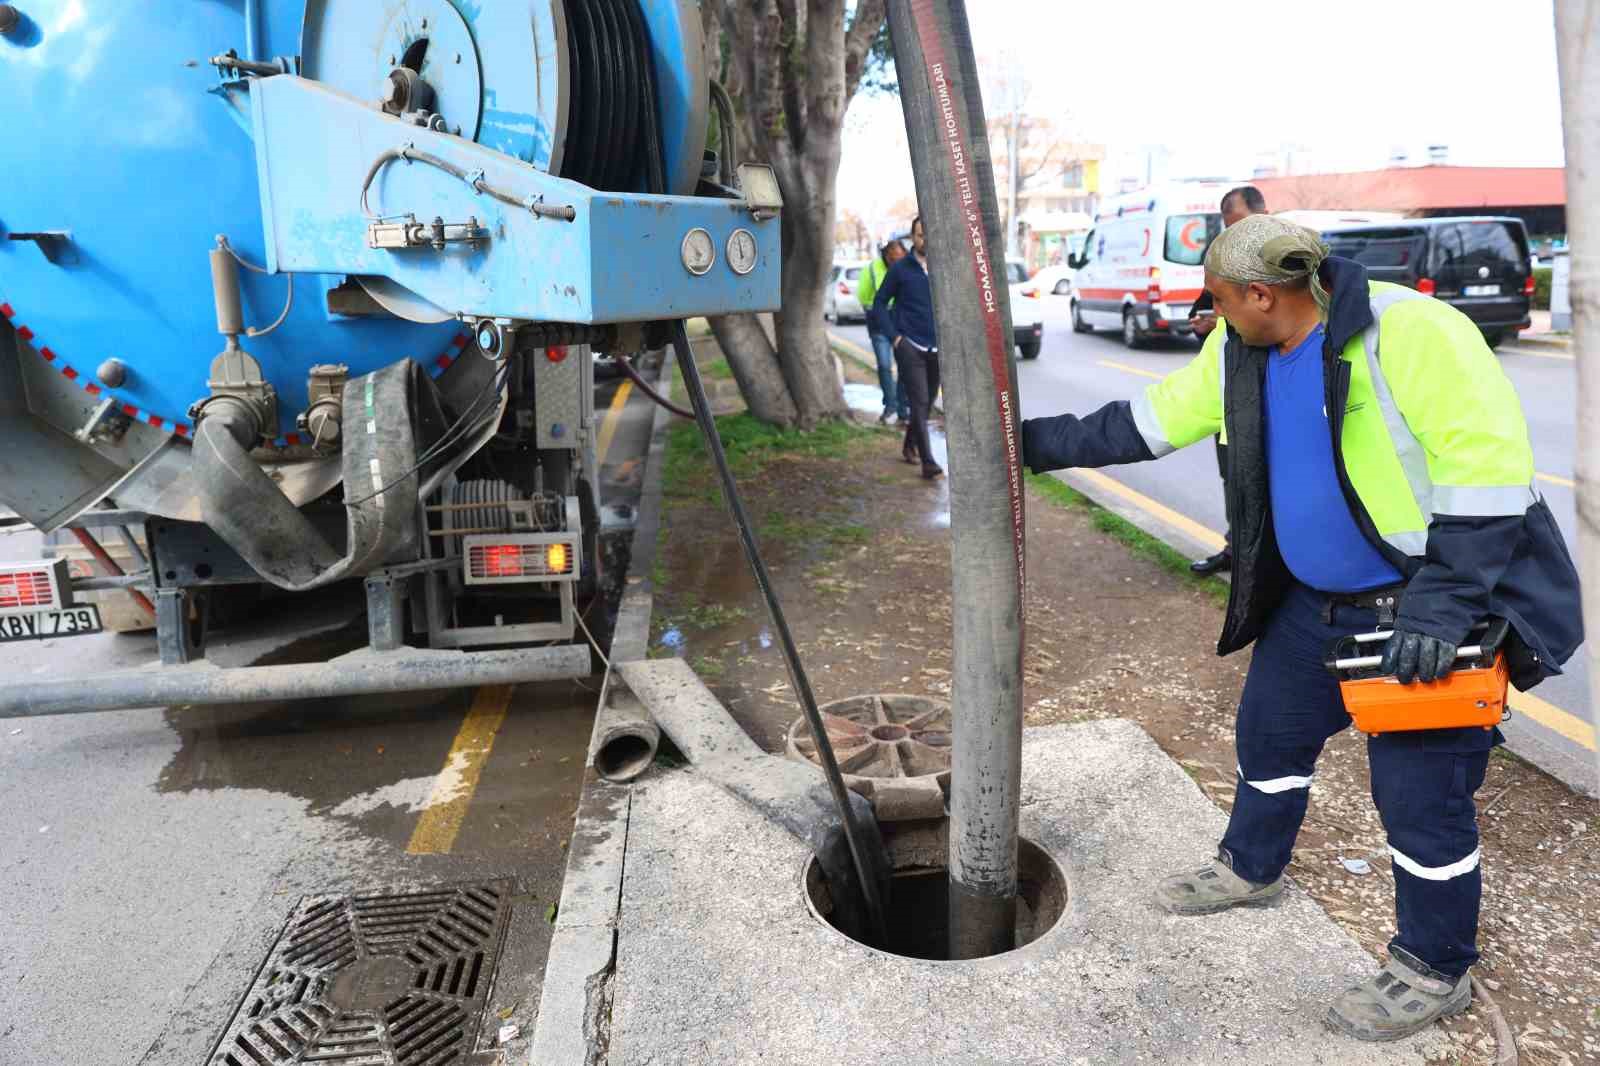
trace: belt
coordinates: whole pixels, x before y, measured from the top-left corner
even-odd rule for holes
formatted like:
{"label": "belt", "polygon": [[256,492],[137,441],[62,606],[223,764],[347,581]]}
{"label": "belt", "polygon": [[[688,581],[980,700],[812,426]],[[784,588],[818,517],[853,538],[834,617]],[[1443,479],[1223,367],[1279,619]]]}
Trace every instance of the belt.
{"label": "belt", "polygon": [[925,347],[910,339],[908,336],[902,335],[901,341],[919,353],[928,354],[938,354],[939,350],[937,346]]}
{"label": "belt", "polygon": [[1402,583],[1356,593],[1324,593],[1324,603],[1322,617],[1325,624],[1332,624],[1332,616],[1336,607],[1344,606],[1377,611],[1379,628],[1389,628],[1394,625],[1398,603],[1406,586]]}

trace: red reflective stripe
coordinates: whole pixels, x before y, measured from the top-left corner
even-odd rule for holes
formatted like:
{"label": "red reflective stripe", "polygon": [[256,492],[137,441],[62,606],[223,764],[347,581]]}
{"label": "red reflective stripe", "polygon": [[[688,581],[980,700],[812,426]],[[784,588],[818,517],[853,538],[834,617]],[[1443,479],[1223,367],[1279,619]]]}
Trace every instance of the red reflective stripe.
{"label": "red reflective stripe", "polygon": [[162,427],[164,423],[163,419],[158,416],[152,415],[147,415],[148,424],[158,429]]}
{"label": "red reflective stripe", "polygon": [[9,320],[15,315],[15,311],[9,303],[0,303],[0,315]]}
{"label": "red reflective stripe", "polygon": [[139,412],[137,408],[130,404],[121,404],[121,411],[131,417],[138,417]]}
{"label": "red reflective stripe", "polygon": [[458,334],[451,341],[452,346],[459,349],[465,347],[468,342],[468,337],[464,334]]}
{"label": "red reflective stripe", "polygon": [[186,437],[190,434],[190,429],[187,425],[181,424],[175,424],[173,428],[175,432],[178,436]]}
{"label": "red reflective stripe", "polygon": [[[1138,288],[1085,288],[1077,290],[1080,298],[1093,299],[1120,299],[1124,296],[1130,296],[1137,300],[1141,300],[1148,287]],[[1162,302],[1182,303],[1197,300],[1204,289],[1187,289],[1185,290],[1163,290]]]}
{"label": "red reflective stripe", "polygon": [[56,358],[56,354],[47,346],[39,348],[39,354],[48,362],[53,362]]}
{"label": "red reflective stripe", "polygon": [[101,392],[101,388],[96,384],[90,383],[85,385],[85,390],[87,394],[92,396],[97,395]]}
{"label": "red reflective stripe", "polygon": [[18,325],[16,328],[16,333],[19,338],[25,341],[31,340],[35,335],[31,329],[25,325]]}
{"label": "red reflective stripe", "polygon": [[73,368],[69,366],[63,366],[61,370],[62,374],[70,380],[74,380],[79,376],[77,371]]}
{"label": "red reflective stripe", "polygon": [[454,360],[452,356],[445,354],[437,358],[436,363],[440,370],[446,370],[453,364]]}

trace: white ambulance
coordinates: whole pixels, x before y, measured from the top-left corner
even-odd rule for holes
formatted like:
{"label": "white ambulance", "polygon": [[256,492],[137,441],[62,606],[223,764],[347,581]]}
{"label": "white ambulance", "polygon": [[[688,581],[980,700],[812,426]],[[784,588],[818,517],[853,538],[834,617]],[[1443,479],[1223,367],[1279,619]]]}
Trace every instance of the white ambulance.
{"label": "white ambulance", "polygon": [[1217,182],[1166,183],[1106,199],[1098,209],[1082,253],[1068,261],[1076,270],[1070,306],[1074,331],[1119,330],[1129,348],[1141,347],[1153,336],[1193,336],[1188,320],[1191,305],[1203,290],[1203,257],[1210,240],[1221,231],[1220,199],[1234,184]]}

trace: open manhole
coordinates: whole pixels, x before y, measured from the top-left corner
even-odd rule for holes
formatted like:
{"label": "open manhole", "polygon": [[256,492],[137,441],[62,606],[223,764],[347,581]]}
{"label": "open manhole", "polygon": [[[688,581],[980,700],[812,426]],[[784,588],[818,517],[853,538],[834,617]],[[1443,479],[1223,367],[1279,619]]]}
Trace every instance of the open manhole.
{"label": "open manhole", "polygon": [[295,910],[210,1057],[211,1066],[276,1066],[314,1062],[355,1066],[438,1066],[473,1062],[480,1025],[505,936],[511,889],[508,881],[493,881],[405,894],[329,895],[306,897]]}
{"label": "open manhole", "polygon": [[[834,701],[819,708],[825,728],[847,786],[870,800],[880,822],[942,817],[950,773],[951,713],[948,701],[927,696],[900,694],[873,694]],[[815,741],[804,717],[791,724],[785,737],[789,757],[818,766]]]}
{"label": "open manhole", "polygon": [[[949,961],[948,823],[925,823],[914,828],[886,827],[885,842],[893,872],[885,905],[888,939],[886,944],[869,943],[865,945],[895,955],[927,960]],[[1018,840],[1018,899],[1014,946],[1022,948],[1048,932],[1065,912],[1068,895],[1067,881],[1056,861],[1042,848],[1023,837]],[[809,911],[843,936],[857,939],[834,924],[834,906],[825,878],[814,857],[807,859],[803,872],[803,886]]]}

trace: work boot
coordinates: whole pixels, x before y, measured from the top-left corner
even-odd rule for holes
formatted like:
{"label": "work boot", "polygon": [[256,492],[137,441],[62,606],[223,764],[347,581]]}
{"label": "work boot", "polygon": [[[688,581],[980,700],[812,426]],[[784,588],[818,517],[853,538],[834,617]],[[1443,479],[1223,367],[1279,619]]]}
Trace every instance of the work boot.
{"label": "work boot", "polygon": [[1266,884],[1248,881],[1235,874],[1229,865],[1220,858],[1213,858],[1196,870],[1168,877],[1159,884],[1155,892],[1155,902],[1164,910],[1177,915],[1200,915],[1218,912],[1234,906],[1263,903],[1279,895],[1285,886],[1282,874],[1274,881]]}
{"label": "work boot", "polygon": [[1204,576],[1231,570],[1232,566],[1232,557],[1230,548],[1225,547],[1221,551],[1204,559],[1194,561],[1190,564],[1190,568],[1193,573]]}
{"label": "work boot", "polygon": [[934,480],[944,476],[944,471],[937,463],[923,463],[921,470],[921,477],[928,480]]}
{"label": "work boot", "polygon": [[1326,1020],[1330,1026],[1362,1041],[1387,1041],[1401,1039],[1428,1027],[1437,1020],[1466,1010],[1472,1000],[1470,974],[1451,979],[1421,964],[1420,960],[1399,958],[1391,949],[1391,957],[1376,976],[1344,992],[1329,1010]]}

